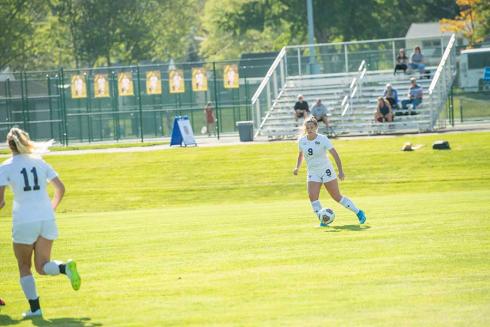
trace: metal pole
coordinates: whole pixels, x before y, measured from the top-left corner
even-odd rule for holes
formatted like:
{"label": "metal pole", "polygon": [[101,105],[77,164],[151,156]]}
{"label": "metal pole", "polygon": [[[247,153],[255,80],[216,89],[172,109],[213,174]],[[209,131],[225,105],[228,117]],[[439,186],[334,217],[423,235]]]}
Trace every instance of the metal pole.
{"label": "metal pole", "polygon": [[64,71],[62,67],[61,67],[60,71],[61,81],[61,87],[60,91],[61,97],[61,101],[63,117],[64,127],[63,125],[64,130],[65,146],[68,146],[68,128],[67,115],[66,108],[65,93],[64,84],[65,86],[64,79]]}
{"label": "metal pole", "polygon": [[7,78],[5,85],[5,89],[6,105],[6,110],[7,118],[9,123],[8,125],[10,129],[12,126],[12,122],[13,118],[12,113],[10,109],[10,100],[11,96],[10,83],[10,79]]}
{"label": "metal pole", "polygon": [[88,132],[88,136],[89,144],[93,139],[92,121],[91,112],[91,107],[90,86],[90,75],[86,73],[86,110],[87,116]]}
{"label": "metal pole", "polygon": [[459,105],[460,111],[460,123],[463,123],[463,100],[461,96],[460,95],[459,101],[460,101]]}
{"label": "metal pole", "polygon": [[395,42],[393,39],[392,43],[392,47],[393,59],[393,67],[397,66],[396,65],[396,53]]}
{"label": "metal pole", "polygon": [[22,113],[23,129],[26,130],[27,130],[25,112],[25,108],[24,83],[24,73],[22,72],[20,72],[20,80],[21,98],[21,105]]}
{"label": "metal pole", "polygon": [[347,44],[344,44],[344,50],[345,66],[345,70],[347,74],[349,71],[348,59],[348,55]]}
{"label": "metal pole", "polygon": [[111,73],[112,95],[113,95],[111,98],[112,108],[113,128],[114,140],[119,140],[119,125],[117,119],[118,103],[118,96],[117,81],[115,77],[115,73],[113,70]]}
{"label": "metal pole", "polygon": [[46,75],[47,79],[48,97],[49,112],[50,128],[50,137],[53,138],[54,138],[53,121],[52,123],[53,117],[52,103],[51,94],[51,80],[49,76],[49,74]]}
{"label": "metal pole", "polygon": [[317,74],[319,73],[319,69],[318,65],[316,61],[316,55],[314,43],[314,30],[313,11],[312,0],[306,0],[307,4],[307,10],[308,32],[308,38],[310,46],[310,73],[313,74]]}
{"label": "metal pole", "polygon": [[[222,116],[218,115],[219,109],[219,105],[217,89],[216,69],[216,67],[215,62],[213,62],[213,71],[214,87],[215,105],[217,115],[216,115],[221,121],[221,117]],[[219,125],[220,121],[218,121],[217,125],[216,123],[217,134],[217,138],[219,141],[220,135],[220,127]]]}
{"label": "metal pole", "polygon": [[451,113],[451,118],[452,126],[454,127],[455,124],[454,119],[454,103],[453,90],[453,86],[451,86],[450,91],[450,101],[449,101]]}
{"label": "metal pole", "polygon": [[300,48],[297,48],[297,54],[298,70],[298,75],[302,76],[301,60],[300,52]]}
{"label": "metal pole", "polygon": [[140,134],[141,142],[144,142],[143,120],[142,101],[141,93],[140,76],[140,69],[138,64],[137,69],[137,82],[138,102],[139,110],[140,122]]}

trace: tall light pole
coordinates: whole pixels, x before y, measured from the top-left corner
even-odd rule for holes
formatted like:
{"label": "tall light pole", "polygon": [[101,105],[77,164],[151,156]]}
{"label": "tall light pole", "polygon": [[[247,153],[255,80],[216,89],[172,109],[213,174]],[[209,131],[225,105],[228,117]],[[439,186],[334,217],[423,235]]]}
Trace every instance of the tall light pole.
{"label": "tall light pole", "polygon": [[314,45],[314,30],[313,11],[312,0],[306,0],[307,8],[308,33],[308,40],[310,51],[310,73],[315,74],[319,73],[320,71],[319,67],[316,61],[316,54]]}

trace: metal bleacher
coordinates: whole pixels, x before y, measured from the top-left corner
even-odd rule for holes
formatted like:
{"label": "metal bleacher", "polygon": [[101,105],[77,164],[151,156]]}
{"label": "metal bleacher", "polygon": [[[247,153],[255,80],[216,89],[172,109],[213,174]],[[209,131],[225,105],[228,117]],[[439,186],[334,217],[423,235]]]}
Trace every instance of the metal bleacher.
{"label": "metal bleacher", "polygon": [[[342,100],[348,93],[350,79],[345,77],[335,77],[311,75],[300,78],[294,77],[288,79],[286,86],[279,99],[275,102],[275,106],[261,127],[261,134],[272,138],[283,137],[296,137],[301,123],[295,120],[292,109],[298,94],[302,94],[311,107],[317,98],[322,99],[322,103],[327,107],[331,129],[326,130],[321,123],[320,127],[326,134],[343,135],[348,134],[352,135],[403,132],[414,132],[430,130],[431,126],[430,98],[426,99],[416,110],[417,115],[406,116],[402,115],[396,116],[393,123],[380,123],[374,122],[374,113],[376,105],[376,97],[382,96],[386,84],[390,83],[398,92],[400,100],[407,96],[408,90],[410,75],[394,76],[391,72],[377,72],[373,74],[368,74],[365,81],[355,97],[351,108],[343,116]],[[426,92],[429,88],[431,79],[418,79],[418,83]],[[395,112],[403,113],[407,110],[396,110]]]}
{"label": "metal bleacher", "polygon": [[[452,63],[449,59],[452,49],[452,43],[448,43],[445,53],[437,67],[426,67],[431,73],[427,76],[419,76],[418,72],[393,74],[393,70],[372,70],[362,61],[358,69],[341,73],[293,74],[287,76],[286,72],[287,58],[285,50],[281,58],[281,52],[264,80],[262,92],[260,86],[252,103],[255,109],[256,129],[256,135],[266,136],[271,139],[280,138],[295,138],[299,135],[302,121],[295,121],[293,107],[298,95],[302,94],[311,107],[319,97],[328,110],[329,124],[331,128],[327,129],[320,122],[320,131],[332,136],[343,135],[359,135],[390,134],[410,132],[422,132],[434,130],[437,126],[441,111],[443,111],[449,88],[454,78]],[[424,90],[424,101],[416,110],[417,115],[396,115],[394,121],[390,123],[379,123],[374,121],[374,114],[377,97],[382,96],[386,84],[390,83],[398,92],[399,104],[401,108],[401,100],[407,98],[410,77],[417,77],[417,82]],[[399,110],[400,114],[407,110]]]}

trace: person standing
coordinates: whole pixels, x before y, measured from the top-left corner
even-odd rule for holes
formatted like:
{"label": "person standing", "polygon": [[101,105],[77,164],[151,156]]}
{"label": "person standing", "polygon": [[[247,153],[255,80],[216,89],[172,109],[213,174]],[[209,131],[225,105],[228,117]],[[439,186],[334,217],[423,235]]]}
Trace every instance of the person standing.
{"label": "person standing", "polygon": [[207,134],[210,137],[212,133],[215,137],[216,135],[216,118],[215,116],[213,107],[211,102],[208,102],[204,110],[206,125]]}
{"label": "person standing", "polygon": [[[64,185],[53,168],[40,157],[33,154],[42,144],[32,142],[26,132],[18,128],[12,128],[7,135],[7,143],[12,154],[11,158],[2,163],[0,167],[0,208],[5,207],[5,189],[9,185],[14,193],[12,237],[14,253],[17,260],[20,277],[20,284],[31,309],[22,314],[24,318],[42,316],[40,304],[34,278],[31,271],[33,254],[36,271],[42,275],[53,275],[65,274],[69,279],[74,290],[79,290],[81,283],[81,279],[77,269],[75,261],[69,259],[66,263],[58,261],[51,260],[51,251],[54,241],[58,236],[54,212],[63,198],[65,190]],[[54,194],[51,201],[46,188],[49,181],[54,187]]]}
{"label": "person standing", "polygon": [[[345,177],[340,157],[327,136],[317,133],[318,127],[318,123],[313,116],[304,122],[305,135],[300,138],[298,142],[299,152],[296,165],[293,171],[293,175],[297,175],[304,158],[307,164],[307,185],[308,193],[312,208],[317,217],[319,218],[318,214],[322,208],[319,198],[322,183],[332,198],[343,206],[356,214],[360,224],[364,224],[366,220],[366,216],[364,212],[356,207],[356,205],[348,198],[342,195],[340,192],[336,173],[327,155],[328,150],[336,162],[338,170],[338,178],[343,181]],[[328,226],[324,224],[320,221],[320,226]]]}

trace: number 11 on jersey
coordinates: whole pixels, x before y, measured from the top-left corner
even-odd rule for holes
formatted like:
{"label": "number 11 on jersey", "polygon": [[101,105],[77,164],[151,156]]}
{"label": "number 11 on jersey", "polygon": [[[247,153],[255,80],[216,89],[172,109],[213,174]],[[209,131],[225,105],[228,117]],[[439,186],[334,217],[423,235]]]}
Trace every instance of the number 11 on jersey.
{"label": "number 11 on jersey", "polygon": [[25,168],[24,167],[21,171],[22,176],[23,175],[25,185],[24,187],[24,191],[28,191],[35,190],[33,191],[40,190],[40,187],[38,183],[38,178],[37,171],[35,167],[34,166],[31,170],[34,180],[34,184],[33,189],[30,185],[28,177],[27,169]]}

